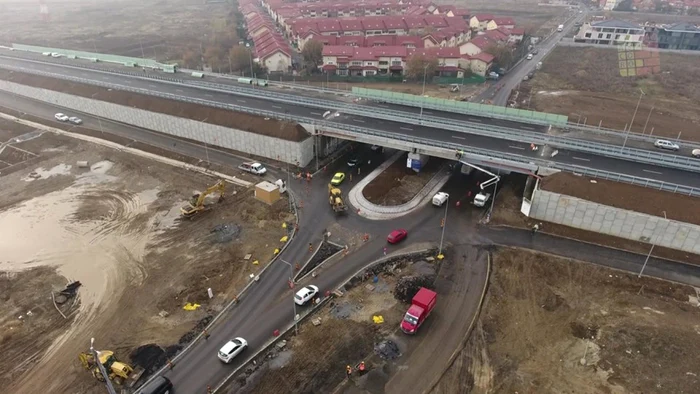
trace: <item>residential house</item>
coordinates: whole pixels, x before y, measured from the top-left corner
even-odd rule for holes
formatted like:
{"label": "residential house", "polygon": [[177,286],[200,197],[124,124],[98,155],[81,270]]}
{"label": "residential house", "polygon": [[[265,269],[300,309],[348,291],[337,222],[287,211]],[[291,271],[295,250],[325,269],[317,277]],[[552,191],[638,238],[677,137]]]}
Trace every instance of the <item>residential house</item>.
{"label": "residential house", "polygon": [[495,17],[489,21],[486,26],[486,30],[493,30],[501,28],[511,29],[515,27],[515,23],[513,19],[509,17]]}
{"label": "residential house", "polygon": [[323,52],[323,64],[322,68],[324,72],[338,75],[353,76],[393,75],[399,75],[403,72],[408,51],[406,47],[399,46],[385,47],[362,48],[333,46],[326,46]]}
{"label": "residential house", "polygon": [[494,16],[491,14],[476,14],[471,17],[469,21],[469,25],[472,30],[479,31],[483,31],[487,30],[487,26],[490,21],[494,19]]}
{"label": "residential house", "polygon": [[510,32],[508,40],[509,43],[517,43],[521,42],[524,38],[525,32],[524,28],[520,28],[516,27],[511,29],[510,28]]}
{"label": "residential house", "polygon": [[386,30],[386,34],[390,34],[403,35],[408,33],[408,29],[402,17],[388,17],[384,18],[383,22]]}
{"label": "residential house", "polygon": [[275,43],[267,46],[261,49],[256,49],[256,55],[259,63],[269,71],[267,72],[287,72],[292,66],[292,61],[291,52],[285,41],[284,44]]}
{"label": "residential house", "polygon": [[360,19],[352,18],[345,18],[341,19],[338,19],[342,33],[343,35],[348,36],[360,36],[360,35],[364,36],[364,28],[362,23]]}
{"label": "residential house", "polygon": [[612,19],[584,24],[574,38],[575,42],[582,42],[605,45],[625,45],[640,46],[644,38],[645,32],[643,27],[629,22]]}
{"label": "residential house", "polygon": [[496,44],[496,43],[484,35],[479,35],[471,40],[464,43],[458,47],[461,55],[465,55],[474,56],[482,52],[490,46]]}
{"label": "residential house", "polygon": [[493,62],[495,58],[494,56],[485,52],[481,52],[473,56],[465,55],[462,56],[462,62],[460,62],[461,67],[465,69],[468,68],[475,74],[482,76],[486,76],[489,71],[493,65]]}
{"label": "residential house", "polygon": [[462,77],[464,72],[459,63],[461,58],[460,49],[455,47],[447,48],[436,47],[434,48],[425,48],[412,50],[409,56],[421,55],[430,58],[437,58],[438,62],[438,73],[440,76],[457,77]]}
{"label": "residential house", "polygon": [[684,50],[700,50],[700,28],[692,24],[683,22],[660,28],[657,29],[658,48]]}

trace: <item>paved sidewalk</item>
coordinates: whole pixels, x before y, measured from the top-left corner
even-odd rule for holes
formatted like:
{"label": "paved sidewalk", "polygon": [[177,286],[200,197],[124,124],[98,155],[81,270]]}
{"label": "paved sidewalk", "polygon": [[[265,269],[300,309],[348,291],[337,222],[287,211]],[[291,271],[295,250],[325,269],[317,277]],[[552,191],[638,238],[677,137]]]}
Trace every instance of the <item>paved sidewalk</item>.
{"label": "paved sidewalk", "polygon": [[396,206],[383,206],[372,203],[365,198],[362,192],[367,185],[400,158],[405,152],[399,151],[388,160],[378,167],[359,182],[348,192],[348,200],[360,216],[373,220],[388,220],[400,217],[411,213],[420,208],[429,202],[434,194],[442,188],[451,176],[451,173],[444,171],[444,165],[413,199],[404,204]]}

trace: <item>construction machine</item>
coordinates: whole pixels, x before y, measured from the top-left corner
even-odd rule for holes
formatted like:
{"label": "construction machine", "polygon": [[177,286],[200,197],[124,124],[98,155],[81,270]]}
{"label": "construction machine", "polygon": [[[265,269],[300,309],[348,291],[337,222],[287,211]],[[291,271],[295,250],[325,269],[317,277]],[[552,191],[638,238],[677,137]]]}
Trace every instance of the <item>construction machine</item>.
{"label": "construction machine", "polygon": [[[143,374],[143,369],[134,370],[130,365],[117,361],[112,351],[97,351],[99,362],[105,369],[110,379],[116,384],[121,385],[128,381],[130,387],[134,385],[140,378]],[[84,352],[79,355],[80,361],[85,369],[91,372],[96,379],[103,382],[104,378],[95,359],[94,355],[90,352]]]}
{"label": "construction machine", "polygon": [[329,203],[334,211],[338,214],[342,213],[348,209],[347,205],[345,203],[343,198],[341,189],[340,189],[330,184],[328,185],[329,195]]}
{"label": "construction machine", "polygon": [[208,188],[202,193],[194,194],[186,206],[181,208],[181,213],[184,218],[191,218],[197,214],[210,209],[209,207],[204,204],[206,197],[210,194],[218,191],[220,195],[218,202],[224,201],[225,183],[223,180],[219,180],[215,185]]}

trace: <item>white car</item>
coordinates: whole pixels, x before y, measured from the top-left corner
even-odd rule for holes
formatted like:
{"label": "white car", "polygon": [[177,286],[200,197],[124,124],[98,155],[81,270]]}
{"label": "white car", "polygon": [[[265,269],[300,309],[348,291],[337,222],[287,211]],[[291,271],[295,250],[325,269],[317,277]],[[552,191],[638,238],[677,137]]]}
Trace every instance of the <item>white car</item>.
{"label": "white car", "polygon": [[242,338],[238,337],[228,342],[219,350],[218,354],[218,358],[225,363],[229,363],[238,355],[247,348],[248,344],[246,340]]}
{"label": "white car", "polygon": [[56,113],[54,116],[56,120],[64,122],[69,120],[69,117],[66,115],[62,113]]}
{"label": "white car", "polygon": [[700,158],[700,149],[696,149],[692,150],[691,154],[693,157]]}
{"label": "white car", "polygon": [[305,304],[310,300],[314,298],[319,291],[318,287],[313,285],[309,285],[299,290],[295,295],[295,303],[301,306]]}
{"label": "white car", "polygon": [[676,151],[680,150],[680,146],[676,143],[666,140],[662,140],[660,139],[655,141],[654,146],[658,148]]}
{"label": "white car", "polygon": [[450,195],[444,192],[438,192],[433,198],[432,200],[432,204],[439,207],[443,205],[444,203],[448,201]]}
{"label": "white car", "polygon": [[83,122],[80,118],[76,117],[71,117],[67,120],[71,123],[78,125],[82,124]]}

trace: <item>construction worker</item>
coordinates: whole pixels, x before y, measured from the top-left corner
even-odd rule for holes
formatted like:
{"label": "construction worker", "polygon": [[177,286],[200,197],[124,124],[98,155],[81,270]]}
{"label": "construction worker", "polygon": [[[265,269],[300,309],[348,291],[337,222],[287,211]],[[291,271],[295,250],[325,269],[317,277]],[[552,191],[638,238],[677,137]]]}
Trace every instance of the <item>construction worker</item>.
{"label": "construction worker", "polygon": [[348,379],[350,378],[352,373],[352,369],[350,365],[347,365],[346,368],[346,372]]}
{"label": "construction worker", "polygon": [[538,232],[540,227],[539,224],[535,224],[532,228],[532,233],[533,235]]}
{"label": "construction worker", "polygon": [[313,250],[313,244],[311,243],[309,243],[309,247],[308,248],[309,252],[312,252]]}

